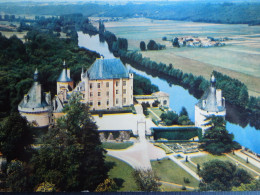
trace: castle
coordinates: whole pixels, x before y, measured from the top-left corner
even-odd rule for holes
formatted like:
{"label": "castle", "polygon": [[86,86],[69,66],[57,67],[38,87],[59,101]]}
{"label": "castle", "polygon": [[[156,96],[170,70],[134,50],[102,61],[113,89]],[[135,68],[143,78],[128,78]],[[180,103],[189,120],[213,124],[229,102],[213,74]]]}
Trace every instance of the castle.
{"label": "castle", "polygon": [[216,80],[214,76],[212,74],[210,82],[210,86],[207,91],[203,94],[202,98],[199,101],[195,106],[195,126],[201,128],[204,135],[205,130],[209,127],[205,125],[207,122],[206,118],[213,115],[218,116],[224,117],[226,116],[225,99],[226,98],[222,97],[222,93],[221,89],[216,89]]}
{"label": "castle", "polygon": [[33,122],[35,126],[42,127],[52,124],[59,117],[65,115],[62,111],[64,107],[73,93],[80,93],[82,98],[81,102],[86,103],[90,106],[90,110],[104,110],[115,109],[133,105],[133,73],[130,73],[118,58],[108,59],[98,58],[85,73],[82,67],[81,80],[74,89],[74,83],[70,76],[70,71],[64,60],[63,69],[57,81],[57,93],[51,102],[51,95],[49,92],[43,94],[41,85],[38,81],[38,71],[36,70],[34,74],[34,81],[33,85],[18,106],[18,110],[22,116],[25,116],[29,122]]}

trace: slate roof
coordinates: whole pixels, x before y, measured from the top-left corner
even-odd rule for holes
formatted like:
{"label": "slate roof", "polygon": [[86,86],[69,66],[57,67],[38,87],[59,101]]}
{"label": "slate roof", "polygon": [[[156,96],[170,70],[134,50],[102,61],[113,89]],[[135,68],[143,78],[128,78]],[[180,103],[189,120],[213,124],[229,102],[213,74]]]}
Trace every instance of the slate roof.
{"label": "slate roof", "polygon": [[44,107],[49,106],[46,101],[45,98],[45,94],[41,92],[42,93],[41,97],[41,101],[37,101],[36,98],[37,97],[36,94],[36,89],[37,85],[40,85],[36,82],[35,81],[33,85],[27,94],[28,98],[28,101],[26,102],[24,101],[24,97],[23,99],[19,105],[22,108],[40,108]]}
{"label": "slate roof", "polygon": [[124,66],[120,59],[114,58],[112,59],[97,59],[94,63],[86,72],[84,76],[89,76],[87,77],[91,80],[113,79],[120,78],[127,78],[129,77],[127,68]]}
{"label": "slate roof", "polygon": [[[206,111],[213,112],[220,112],[225,110],[225,107],[222,106],[218,106],[217,104],[216,95],[216,91],[215,87],[209,87],[209,89],[204,93],[202,97],[196,105],[201,109]],[[203,107],[203,100],[207,100],[206,101],[205,107]]]}
{"label": "slate roof", "polygon": [[67,69],[65,68],[64,67],[57,81],[60,82],[70,82],[73,80],[69,78],[67,74]]}

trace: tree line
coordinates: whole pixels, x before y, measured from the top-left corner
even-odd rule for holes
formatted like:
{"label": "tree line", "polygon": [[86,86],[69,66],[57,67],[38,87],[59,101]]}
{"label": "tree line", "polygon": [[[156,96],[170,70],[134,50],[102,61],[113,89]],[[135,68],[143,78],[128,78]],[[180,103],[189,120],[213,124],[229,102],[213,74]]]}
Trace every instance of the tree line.
{"label": "tree line", "polygon": [[[126,48],[122,49],[118,48],[118,49],[114,51],[112,45],[118,42],[116,35],[109,31],[105,31],[105,39],[109,46],[110,51],[114,53],[116,57],[119,56],[125,62],[131,63],[131,65],[138,67],[151,74],[151,75],[164,77],[168,82],[180,85],[189,90],[189,92],[197,98],[201,98],[204,92],[208,89],[209,85],[209,81],[201,76],[195,76],[191,73],[185,73],[181,70],[174,68],[173,64],[158,63],[149,59],[151,58],[144,57],[137,51],[127,51]],[[237,107],[241,112],[245,113],[249,120],[250,124],[254,126],[259,129],[260,127],[260,122],[258,119],[260,116],[260,97],[256,98],[248,95],[248,90],[245,84],[238,80],[230,77],[216,71],[213,71],[217,81],[216,86],[223,91],[223,95],[227,102]],[[127,40],[124,41],[127,42]]]}
{"label": "tree line", "polygon": [[10,15],[17,14],[23,14],[25,13],[33,15],[57,15],[55,16],[66,14],[80,13],[90,17],[90,16],[111,17],[143,17],[161,20],[174,20],[200,22],[234,24],[240,24],[259,25],[260,21],[259,14],[260,4],[257,2],[216,2],[205,1],[195,2],[169,2],[160,3],[162,2],[137,3],[129,3],[122,5],[90,3],[76,4],[67,4],[49,5],[51,4],[44,5],[33,2],[25,4],[16,4],[6,3],[0,4],[0,10]]}

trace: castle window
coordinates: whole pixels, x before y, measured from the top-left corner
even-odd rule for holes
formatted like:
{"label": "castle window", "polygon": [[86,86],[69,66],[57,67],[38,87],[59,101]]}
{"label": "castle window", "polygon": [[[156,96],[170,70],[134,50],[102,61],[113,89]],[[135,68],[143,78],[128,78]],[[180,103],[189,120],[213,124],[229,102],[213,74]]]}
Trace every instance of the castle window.
{"label": "castle window", "polygon": [[98,96],[101,96],[101,92],[98,92]]}
{"label": "castle window", "polygon": [[89,103],[89,106],[93,106],[93,102],[91,100]]}
{"label": "castle window", "polygon": [[109,91],[108,92],[107,90],[106,95],[109,96]]}
{"label": "castle window", "polygon": [[107,100],[107,105],[109,105],[109,100]]}
{"label": "castle window", "polygon": [[109,82],[106,82],[106,87],[109,87]]}
{"label": "castle window", "polygon": [[118,83],[120,82],[116,81],[116,87],[120,84]]}
{"label": "castle window", "polygon": [[118,90],[116,90],[116,94],[118,94]]}
{"label": "castle window", "polygon": [[123,89],[123,94],[126,94],[126,89]]}
{"label": "castle window", "polygon": [[116,104],[118,104],[118,98],[116,98]]}
{"label": "castle window", "polygon": [[90,97],[94,96],[93,95],[93,92],[90,92]]}
{"label": "castle window", "polygon": [[99,89],[101,87],[100,83],[98,83],[97,86]]}
{"label": "castle window", "polygon": [[123,81],[123,86],[126,86],[126,81]]}
{"label": "castle window", "polygon": [[126,102],[126,98],[123,99],[124,105]]}
{"label": "castle window", "polygon": [[98,106],[101,106],[101,102],[99,100],[98,102]]}
{"label": "castle window", "polygon": [[92,83],[90,83],[90,89],[92,89],[93,85],[92,87]]}

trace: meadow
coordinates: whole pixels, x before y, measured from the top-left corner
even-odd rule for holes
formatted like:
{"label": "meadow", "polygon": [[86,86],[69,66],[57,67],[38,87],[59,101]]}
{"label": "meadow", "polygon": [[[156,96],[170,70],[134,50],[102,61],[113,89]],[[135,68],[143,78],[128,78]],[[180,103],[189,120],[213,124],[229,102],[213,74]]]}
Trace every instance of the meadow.
{"label": "meadow", "polygon": [[[147,43],[152,39],[162,44],[166,45],[166,49],[159,51],[146,51],[142,52],[144,57],[148,57],[152,60],[168,64],[172,63],[174,67],[182,70],[188,73],[192,73],[198,76],[201,75],[208,79],[213,70],[219,71],[232,77],[238,79],[246,84],[249,90],[250,95],[256,96],[260,96],[260,40],[260,26],[250,26],[242,24],[236,25],[224,24],[200,23],[184,21],[154,20],[143,18],[135,18],[131,19],[122,19],[118,21],[105,23],[106,29],[116,34],[115,36],[127,38],[130,50],[140,50],[139,47],[140,41],[145,41]],[[222,47],[206,48],[190,48],[186,47],[182,48],[173,48],[170,41],[174,38],[180,36],[192,36],[222,38],[227,37],[231,39],[225,42],[226,46]],[[168,41],[162,41],[162,37],[166,36]]]}

